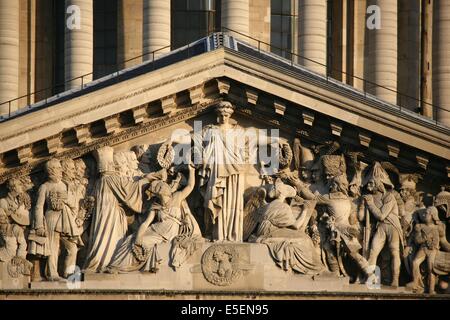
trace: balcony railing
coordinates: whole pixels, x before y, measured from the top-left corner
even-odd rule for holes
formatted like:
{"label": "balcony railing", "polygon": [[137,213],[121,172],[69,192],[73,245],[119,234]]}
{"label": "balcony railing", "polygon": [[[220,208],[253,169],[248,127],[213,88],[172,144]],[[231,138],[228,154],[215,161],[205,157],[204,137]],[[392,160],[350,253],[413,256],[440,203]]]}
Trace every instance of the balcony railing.
{"label": "balcony railing", "polygon": [[[446,109],[400,92],[388,87],[386,87],[339,69],[330,68],[325,64],[303,56],[284,48],[280,48],[250,36],[222,26],[221,30],[213,32],[204,38],[170,52],[164,54],[160,52],[171,47],[167,46],[158,49],[152,52],[147,53],[128,59],[116,65],[116,71],[109,75],[93,81],[86,81],[87,77],[92,78],[92,72],[66,81],[62,83],[18,97],[0,104],[0,109],[4,109],[5,104],[8,106],[8,113],[0,116],[0,121],[8,119],[27,110],[32,109],[33,105],[40,104],[47,105],[48,102],[55,100],[64,93],[54,95],[55,89],[63,87],[74,82],[80,82],[79,90],[83,90],[104,79],[110,79],[115,78],[117,82],[124,71],[139,66],[146,64],[149,68],[144,68],[140,73],[156,70],[168,64],[186,59],[204,52],[214,50],[224,45],[216,39],[222,39],[224,34],[233,35],[240,39],[247,39],[247,43],[253,47],[253,51],[259,54],[269,54],[273,51],[277,51],[282,54],[279,57],[280,61],[288,62],[292,66],[302,67],[296,63],[300,59],[323,68],[327,71],[322,75],[326,82],[340,83],[340,81],[329,75],[330,73],[335,75],[340,74],[348,79],[358,80],[363,83],[363,90],[359,90],[351,87],[353,91],[358,91],[366,97],[376,97],[367,90],[368,87],[381,89],[394,93],[399,97],[410,99],[422,107],[426,105],[432,109],[433,119],[431,119],[418,113],[413,114],[433,122],[437,125],[444,125],[437,121],[437,113],[441,111],[450,112]],[[23,106],[13,107],[17,110],[12,110],[13,105],[26,98],[29,102],[34,95],[36,101],[32,105],[27,104]],[[398,110],[412,115],[413,111],[400,105],[393,105]],[[199,50],[194,45],[202,42],[203,40],[205,45],[203,49]],[[46,98],[36,100],[36,96],[43,94]],[[238,50],[238,47],[227,45],[228,48]],[[282,58],[283,55],[289,56],[290,59]],[[346,84],[341,82],[344,86],[350,87]],[[69,91],[77,90],[73,88]]]}

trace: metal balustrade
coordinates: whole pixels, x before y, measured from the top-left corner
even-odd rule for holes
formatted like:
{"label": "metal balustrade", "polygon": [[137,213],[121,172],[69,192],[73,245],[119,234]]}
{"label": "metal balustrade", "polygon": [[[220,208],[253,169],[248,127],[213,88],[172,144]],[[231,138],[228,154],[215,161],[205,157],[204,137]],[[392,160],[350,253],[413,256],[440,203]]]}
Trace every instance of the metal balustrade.
{"label": "metal balustrade", "polygon": [[[299,59],[303,59],[326,68],[326,65],[288,50],[274,46],[270,44],[228,28],[222,27],[220,32],[214,32],[204,38],[177,49],[158,56],[158,52],[168,48],[169,46],[162,47],[152,52],[140,55],[126,60],[117,65],[117,71],[111,74],[89,82],[85,82],[85,77],[92,76],[92,72],[35,92],[1,103],[0,108],[8,104],[8,114],[0,115],[0,123],[25,113],[44,108],[77,96],[100,89],[112,84],[120,82],[145,73],[157,70],[173,63],[188,59],[194,56],[223,47],[248,55],[290,70],[294,72],[299,72],[334,85],[345,91],[368,98],[395,109],[411,116],[420,118],[436,125],[447,127],[436,120],[436,114],[438,110],[450,111],[417,98],[402,93],[338,69],[328,68],[326,74],[322,75],[309,70],[295,62]],[[371,86],[394,92],[399,96],[413,100],[422,105],[428,105],[432,107],[434,120],[399,105],[392,104],[384,101],[364,90],[360,90],[333,78],[328,73],[340,73],[348,78],[362,81],[364,89]],[[69,83],[80,80],[80,87],[49,96],[30,105],[19,107],[16,111],[11,111],[11,105],[26,97],[28,102],[35,94],[46,93],[52,93],[56,89]],[[290,55],[291,59],[287,59],[270,51],[274,49]],[[130,63],[135,64],[126,68],[120,67]],[[269,52],[260,47],[270,48]]]}

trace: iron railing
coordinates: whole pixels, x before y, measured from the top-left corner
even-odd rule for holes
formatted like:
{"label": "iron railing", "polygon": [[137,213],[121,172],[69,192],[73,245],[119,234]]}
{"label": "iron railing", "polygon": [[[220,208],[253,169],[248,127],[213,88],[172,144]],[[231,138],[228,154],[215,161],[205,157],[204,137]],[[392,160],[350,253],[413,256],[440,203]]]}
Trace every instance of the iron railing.
{"label": "iron railing", "polygon": [[[410,99],[418,103],[421,107],[426,105],[431,107],[435,123],[438,124],[437,115],[438,110],[442,110],[445,112],[450,112],[449,110],[415,97],[405,94],[393,89],[376,83],[342,70],[335,68],[331,68],[325,64],[304,56],[298,54],[286,48],[281,48],[242,33],[222,26],[219,30],[212,31],[208,34],[208,38],[213,33],[219,32],[238,35],[242,38],[249,39],[251,45],[256,44],[258,53],[265,52],[261,47],[269,48],[269,51],[277,50],[283,54],[288,54],[290,57],[291,65],[300,65],[295,61],[301,59],[325,69],[324,76],[327,82],[331,79],[335,81],[340,81],[331,76],[330,73],[339,73],[347,78],[352,78],[354,83],[355,79],[363,82],[363,88],[362,93],[366,96],[369,94],[375,96],[367,90],[369,84],[372,88],[370,89],[379,88],[395,93],[398,96]],[[52,95],[56,89],[62,86],[66,87],[69,83],[80,80],[80,89],[83,89],[88,82],[84,81],[86,77],[92,77],[93,71],[75,78],[67,80],[62,83],[56,84],[50,87],[33,92],[5,102],[0,104],[0,109],[6,104],[8,104],[8,118],[11,118],[11,108],[13,103],[25,98],[29,101],[31,97],[44,92],[50,95],[45,94],[45,98],[35,101],[37,103],[45,100],[45,104]],[[156,54],[161,51],[171,47],[169,45],[156,50],[126,60],[116,65],[116,71],[109,75],[119,74],[118,72],[125,69],[123,66],[133,61],[138,60],[138,65],[144,57],[151,55],[151,60],[154,64]],[[399,111],[403,112],[406,110],[411,113],[410,109],[397,105]],[[430,118],[416,112],[415,114],[430,120]],[[28,107],[28,105],[17,108],[20,110]],[[188,44],[187,46],[188,58],[190,57]],[[126,68],[132,67],[128,65]],[[144,60],[147,62],[150,60]]]}

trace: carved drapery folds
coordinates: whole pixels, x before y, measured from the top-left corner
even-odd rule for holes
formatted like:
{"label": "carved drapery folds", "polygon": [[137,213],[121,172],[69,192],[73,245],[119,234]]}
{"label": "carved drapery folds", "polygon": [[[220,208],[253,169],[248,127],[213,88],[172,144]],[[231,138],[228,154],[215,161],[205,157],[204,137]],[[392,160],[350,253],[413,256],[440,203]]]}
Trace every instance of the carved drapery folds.
{"label": "carved drapery folds", "polygon": [[[227,134],[235,130],[244,130],[232,118],[235,106],[228,102],[222,102],[216,107],[218,123],[205,125],[202,131],[164,141],[157,149],[150,145],[134,145],[127,151],[116,151],[111,147],[98,145],[92,156],[57,158],[59,145],[48,140],[49,153],[56,153],[45,165],[46,175],[32,173],[9,178],[0,199],[0,263],[5,264],[11,277],[31,274],[31,259],[45,266],[45,278],[52,281],[70,277],[79,265],[85,272],[157,272],[163,263],[178,270],[208,242],[217,242],[203,253],[201,269],[207,282],[217,286],[228,286],[239,281],[251,267],[242,263],[236,243],[259,243],[267,246],[267,253],[281,270],[304,275],[318,275],[347,276],[351,282],[370,282],[380,274],[374,271],[381,268],[382,282],[394,286],[407,286],[410,290],[433,293],[446,285],[450,268],[450,247],[447,234],[450,215],[449,185],[436,186],[431,179],[416,171],[427,168],[429,161],[425,155],[417,155],[415,165],[410,172],[374,157],[369,151],[373,142],[371,133],[360,131],[355,136],[357,148],[351,151],[345,143],[343,125],[339,122],[332,122],[330,135],[339,141],[326,141],[322,143],[296,136],[272,142],[258,140],[254,145],[241,138],[244,143],[235,148]],[[246,178],[250,173],[248,166],[249,156],[269,144],[277,148],[277,169],[271,171],[270,164],[258,159],[252,166],[259,172],[258,183]],[[177,165],[174,149],[177,144],[188,146],[186,162]],[[312,112],[303,111],[301,115],[301,126],[313,127],[317,119]],[[399,158],[400,148],[398,144],[390,142],[387,146],[387,155],[390,160]],[[132,111],[135,123],[144,123],[145,105]],[[159,254],[159,246],[165,243],[171,246],[169,261],[165,261]],[[74,130],[79,144],[87,144],[86,127]],[[111,117],[105,124],[108,133],[114,135],[119,118]],[[248,103],[256,108],[259,100],[257,93],[247,91]],[[203,88],[190,92],[191,101],[201,103]],[[280,117],[285,113],[285,103],[275,102],[273,106]],[[164,113],[172,114],[171,99],[163,103]],[[229,92],[229,83],[222,81],[219,86],[221,92]],[[63,263],[57,263],[63,250],[65,259]]]}

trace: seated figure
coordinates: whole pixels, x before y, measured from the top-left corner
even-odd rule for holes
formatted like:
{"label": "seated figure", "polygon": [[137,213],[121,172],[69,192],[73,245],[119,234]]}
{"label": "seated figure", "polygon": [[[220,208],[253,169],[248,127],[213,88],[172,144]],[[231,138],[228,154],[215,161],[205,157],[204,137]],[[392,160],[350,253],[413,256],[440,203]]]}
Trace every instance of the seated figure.
{"label": "seated figure", "polygon": [[258,222],[255,233],[249,238],[249,242],[255,242],[267,244],[271,255],[279,267],[286,271],[291,269],[302,274],[318,274],[323,270],[323,266],[321,262],[319,253],[316,249],[312,240],[305,232],[305,220],[303,216],[314,209],[315,201],[307,201],[304,209],[298,217],[295,217],[290,206],[285,202],[286,198],[293,198],[296,194],[296,190],[292,187],[285,184],[277,180],[274,187],[274,200],[268,204],[261,207],[253,213],[254,217]]}
{"label": "seated figure", "polygon": [[[183,234],[198,235],[200,234],[199,228],[195,219],[190,212],[185,199],[191,192],[195,184],[194,168],[190,165],[188,184],[182,190],[172,193],[171,187],[164,181],[160,180],[155,180],[150,183],[150,192],[157,200],[152,203],[147,218],[139,227],[137,232],[127,237],[123,242],[116,250],[112,258],[107,271],[111,273],[123,273],[137,271],[145,271],[156,272],[161,261],[157,252],[157,245],[165,242],[169,242]],[[173,265],[176,267],[181,263],[176,261]],[[177,260],[177,255],[172,260]]]}

